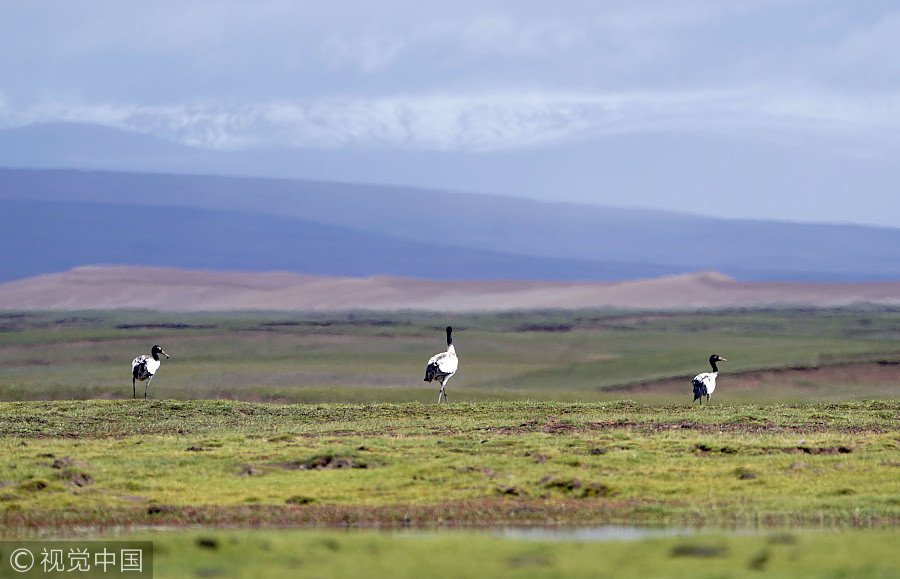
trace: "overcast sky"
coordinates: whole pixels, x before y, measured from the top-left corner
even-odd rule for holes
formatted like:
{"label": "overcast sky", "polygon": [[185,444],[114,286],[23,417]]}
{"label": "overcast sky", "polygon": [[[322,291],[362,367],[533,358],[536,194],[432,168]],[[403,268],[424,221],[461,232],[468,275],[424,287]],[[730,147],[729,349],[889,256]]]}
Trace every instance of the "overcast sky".
{"label": "overcast sky", "polygon": [[568,1],[425,0],[237,1],[0,1],[0,129],[54,121],[88,122],[144,133],[191,146],[239,153],[285,149],[333,160],[331,165],[299,165],[294,176],[391,183],[613,205],[664,208],[721,216],[900,225],[900,3],[866,0],[600,0]]}

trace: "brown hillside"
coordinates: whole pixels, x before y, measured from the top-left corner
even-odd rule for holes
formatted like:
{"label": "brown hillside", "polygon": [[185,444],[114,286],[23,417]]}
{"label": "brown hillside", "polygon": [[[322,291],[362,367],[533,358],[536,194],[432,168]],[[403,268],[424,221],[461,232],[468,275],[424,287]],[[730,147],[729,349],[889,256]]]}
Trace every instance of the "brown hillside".
{"label": "brown hillside", "polygon": [[629,282],[601,283],[502,281],[440,281],[387,277],[351,278],[316,276],[282,272],[260,273],[194,271],[160,268],[89,266],[0,285],[0,310],[37,309],[62,310],[95,309],[145,309],[195,311],[238,310],[345,310],[349,309],[470,311],[502,309],[593,308],[683,309],[783,305],[806,306],[839,306],[862,303],[900,305],[900,282],[864,283],[793,283],[787,282],[741,283],[713,271]]}

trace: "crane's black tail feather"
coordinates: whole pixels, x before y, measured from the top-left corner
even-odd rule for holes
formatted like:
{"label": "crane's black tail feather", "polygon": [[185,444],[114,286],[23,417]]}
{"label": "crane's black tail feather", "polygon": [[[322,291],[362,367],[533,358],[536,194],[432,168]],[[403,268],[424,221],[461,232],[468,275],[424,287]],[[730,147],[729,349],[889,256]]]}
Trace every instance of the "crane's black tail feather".
{"label": "crane's black tail feather", "polygon": [[707,387],[703,382],[698,380],[692,381],[694,397],[693,401],[700,399],[704,396],[708,396]]}
{"label": "crane's black tail feather", "polygon": [[149,371],[146,364],[142,362],[133,368],[133,377],[139,380],[143,380],[147,379],[150,375]]}

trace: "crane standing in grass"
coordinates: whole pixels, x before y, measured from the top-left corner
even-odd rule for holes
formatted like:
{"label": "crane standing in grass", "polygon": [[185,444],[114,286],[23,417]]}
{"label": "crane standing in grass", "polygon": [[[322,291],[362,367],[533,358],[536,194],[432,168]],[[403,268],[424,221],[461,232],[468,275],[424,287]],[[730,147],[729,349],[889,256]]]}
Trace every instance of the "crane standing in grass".
{"label": "crane standing in grass", "polygon": [[168,360],[169,357],[159,345],[154,345],[151,350],[151,355],[141,355],[135,358],[132,363],[133,385],[133,398],[136,398],[136,381],[142,381],[147,380],[145,391],[145,399],[147,398],[150,382],[161,364],[159,353],[164,354]]}
{"label": "crane standing in grass", "polygon": [[448,326],[446,329],[447,343],[447,351],[435,355],[430,358],[427,365],[424,381],[431,382],[437,379],[441,385],[438,402],[440,404],[442,397],[449,403],[449,399],[445,391],[445,385],[456,372],[458,368],[458,360],[455,349],[452,343],[452,327]]}
{"label": "crane standing in grass", "polygon": [[705,395],[708,405],[711,394],[715,391],[716,385],[716,381],[718,370],[716,363],[718,361],[728,361],[715,353],[709,357],[709,362],[712,368],[712,372],[704,373],[699,374],[693,378],[692,382],[694,397],[693,401],[699,400],[702,407],[702,399]]}

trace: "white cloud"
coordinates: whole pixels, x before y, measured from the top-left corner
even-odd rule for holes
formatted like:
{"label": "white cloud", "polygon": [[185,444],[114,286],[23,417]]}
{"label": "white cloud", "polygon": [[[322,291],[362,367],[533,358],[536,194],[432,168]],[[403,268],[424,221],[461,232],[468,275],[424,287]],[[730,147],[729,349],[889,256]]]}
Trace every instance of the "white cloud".
{"label": "white cloud", "polygon": [[370,27],[366,32],[358,36],[353,36],[333,34],[326,39],[322,48],[323,58],[333,69],[348,66],[361,73],[368,74],[377,73],[391,66],[406,44],[400,36]]}
{"label": "white cloud", "polygon": [[[900,11],[883,16],[873,25],[867,28],[854,27],[836,48],[834,52],[835,64],[847,71],[857,72],[862,71],[882,82],[887,81],[896,86],[900,65]],[[823,51],[827,54],[832,51]]]}
{"label": "white cloud", "polygon": [[[0,61],[6,99],[0,98],[0,127],[52,121],[92,122],[137,131],[196,146],[224,149],[263,147],[358,147],[453,151],[497,151],[601,138],[614,134],[678,130],[726,132],[736,137],[781,138],[787,135],[840,135],[862,145],[897,142],[900,57],[900,15],[873,9],[864,14],[821,0],[722,0],[569,2],[555,7],[529,0],[462,0],[452,4],[397,0],[374,4],[349,0],[326,4],[268,0],[250,5],[227,1],[165,2],[136,6],[94,0],[95,18],[63,1],[51,13],[23,4],[14,11],[23,24],[0,47],[17,58]],[[769,29],[781,14],[806,24],[787,28],[770,42]]]}
{"label": "white cloud", "polygon": [[463,52],[479,57],[490,55],[521,57],[548,57],[555,54],[569,52],[586,43],[587,32],[582,25],[552,19],[519,21],[508,15],[485,15],[470,21],[460,22],[455,30],[447,30],[447,36],[455,36]]}
{"label": "white cloud", "polygon": [[231,105],[204,103],[189,106],[83,105],[47,104],[7,118],[6,125],[59,121],[90,122],[144,133],[198,147],[235,150],[262,147],[338,148],[377,148],[477,152],[511,150],[606,138],[613,135],[678,131],[724,133],[736,138],[776,139],[833,137],[872,147],[897,146],[900,126],[900,94],[876,99],[852,99],[834,94],[773,91],[759,88],[742,90],[589,93],[583,92],[518,92],[479,94],[412,95],[376,98],[346,97]]}

